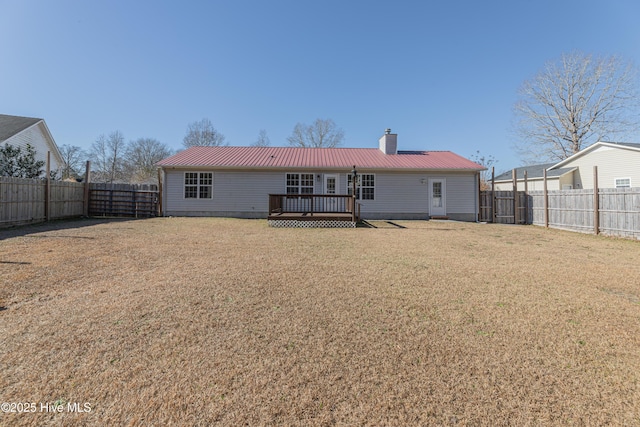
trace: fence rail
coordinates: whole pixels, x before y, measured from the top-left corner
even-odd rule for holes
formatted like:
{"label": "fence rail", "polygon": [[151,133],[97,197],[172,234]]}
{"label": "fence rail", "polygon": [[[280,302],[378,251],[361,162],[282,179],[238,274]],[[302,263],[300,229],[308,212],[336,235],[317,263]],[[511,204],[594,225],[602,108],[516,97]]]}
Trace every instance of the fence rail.
{"label": "fence rail", "polygon": [[[490,191],[481,191],[480,196],[480,208],[479,217],[480,221],[510,224],[525,224],[528,219],[527,211],[528,207],[526,193],[521,191],[517,192],[517,200],[514,200],[514,195],[513,191],[496,191],[494,192]],[[517,211],[517,216],[513,213]]]}
{"label": "fence rail", "polygon": [[[593,189],[581,190],[557,190],[545,192],[541,191],[519,192],[518,208],[523,210],[526,205],[526,216],[520,216],[520,224],[531,224],[588,233],[600,233],[612,236],[640,239],[640,188],[599,188],[595,199]],[[481,196],[481,202],[480,220],[489,222],[508,223],[513,224],[513,191],[499,191],[501,198],[496,197],[495,210],[495,217],[493,213],[492,196],[491,191],[482,191]],[[507,199],[505,203],[500,202]]]}
{"label": "fence rail", "polygon": [[85,205],[89,208],[89,215],[96,216],[117,216],[140,217],[156,216],[158,207],[158,193],[156,185],[116,184],[90,183],[88,190],[85,183],[58,181],[49,181],[41,179],[26,179],[7,177],[0,177],[0,227],[26,224],[55,219],[78,217],[85,215]]}
{"label": "fence rail", "polygon": [[158,194],[157,191],[124,190],[122,189],[95,189],[90,189],[89,216],[121,216],[141,218],[142,217],[152,217],[157,215]]}
{"label": "fence rail", "polygon": [[16,225],[42,221],[48,219],[59,219],[75,217],[83,215],[84,199],[84,184],[74,182],[52,181],[48,191],[50,197],[46,198],[47,188],[47,181],[39,179],[26,179],[7,177],[0,177],[0,226]]}
{"label": "fence rail", "polygon": [[269,216],[295,213],[300,214],[304,213],[310,216],[308,217],[337,214],[344,214],[352,217],[354,221],[359,220],[360,212],[359,210],[360,206],[355,200],[354,196],[344,195],[297,194],[269,194]]}

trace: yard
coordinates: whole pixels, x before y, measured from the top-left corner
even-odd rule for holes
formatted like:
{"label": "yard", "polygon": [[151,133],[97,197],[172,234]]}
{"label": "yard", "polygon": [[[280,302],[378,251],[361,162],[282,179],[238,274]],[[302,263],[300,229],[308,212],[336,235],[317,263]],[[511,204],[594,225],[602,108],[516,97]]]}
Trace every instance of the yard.
{"label": "yard", "polygon": [[376,228],[338,229],[272,229],[262,220],[158,218],[132,221],[77,220],[0,232],[0,400],[3,404],[0,425],[514,425],[639,425],[640,419],[640,243],[534,227],[445,222],[375,222]]}

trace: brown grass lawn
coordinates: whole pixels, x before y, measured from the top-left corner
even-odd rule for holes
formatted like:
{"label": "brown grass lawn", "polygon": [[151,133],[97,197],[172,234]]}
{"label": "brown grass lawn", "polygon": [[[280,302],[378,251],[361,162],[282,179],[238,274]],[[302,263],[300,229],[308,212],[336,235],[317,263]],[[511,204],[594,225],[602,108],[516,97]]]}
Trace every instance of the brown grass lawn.
{"label": "brown grass lawn", "polygon": [[[0,232],[0,402],[35,403],[35,413],[0,413],[0,425],[603,425],[640,425],[640,242],[537,228],[449,222],[400,222],[404,229],[379,221],[379,228],[335,229],[273,229],[261,220],[159,218],[134,221],[71,221]],[[63,413],[45,412],[41,405],[62,403]],[[77,403],[91,412],[71,413],[67,405]]]}

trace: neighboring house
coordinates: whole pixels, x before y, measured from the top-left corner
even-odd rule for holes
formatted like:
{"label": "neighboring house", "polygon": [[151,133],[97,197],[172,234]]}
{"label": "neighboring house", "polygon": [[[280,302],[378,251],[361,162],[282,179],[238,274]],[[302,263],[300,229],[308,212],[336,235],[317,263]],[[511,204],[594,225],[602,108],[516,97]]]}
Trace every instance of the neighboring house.
{"label": "neighboring house", "polygon": [[380,139],[378,148],[308,148],[286,147],[192,147],[157,163],[163,172],[163,215],[168,216],[222,216],[252,218],[266,218],[269,211],[269,194],[298,194],[347,195],[352,193],[352,170],[355,164],[359,178],[357,197],[361,207],[361,217],[365,219],[427,219],[431,217],[444,217],[457,220],[476,221],[478,213],[479,173],[484,167],[449,151],[397,151],[397,136],[388,130]]}
{"label": "neighboring house", "polygon": [[36,153],[36,160],[41,160],[45,162],[45,166],[42,170],[46,169],[47,151],[51,152],[51,170],[54,171],[61,169],[64,163],[60,152],[44,120],[43,119],[6,115],[0,114],[0,147],[9,144],[15,147],[20,147],[24,152],[28,144],[32,146]]}
{"label": "neighboring house", "polygon": [[[592,189],[594,181],[593,176],[594,166],[598,166],[598,188],[640,187],[640,144],[624,143],[597,142],[566,159],[557,163],[542,164],[516,168],[518,191],[524,191],[524,171],[527,171],[527,187],[528,191],[543,190],[543,175],[545,168],[547,172],[547,190],[579,189]],[[512,172],[508,171],[495,177],[495,190],[513,190]]]}

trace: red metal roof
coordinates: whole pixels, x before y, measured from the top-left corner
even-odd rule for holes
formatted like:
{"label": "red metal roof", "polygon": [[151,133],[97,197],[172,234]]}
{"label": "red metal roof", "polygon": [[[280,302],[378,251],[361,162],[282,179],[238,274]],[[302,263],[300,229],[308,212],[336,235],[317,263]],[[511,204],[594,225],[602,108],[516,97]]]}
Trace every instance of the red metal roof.
{"label": "red metal roof", "polygon": [[400,151],[396,154],[388,155],[376,148],[311,148],[289,147],[243,147],[223,146],[221,147],[191,147],[161,161],[156,165],[166,167],[256,168],[278,168],[351,169],[354,165],[360,169],[386,169],[411,170],[420,169],[443,170],[484,170],[484,167],[454,153],[449,151]]}

